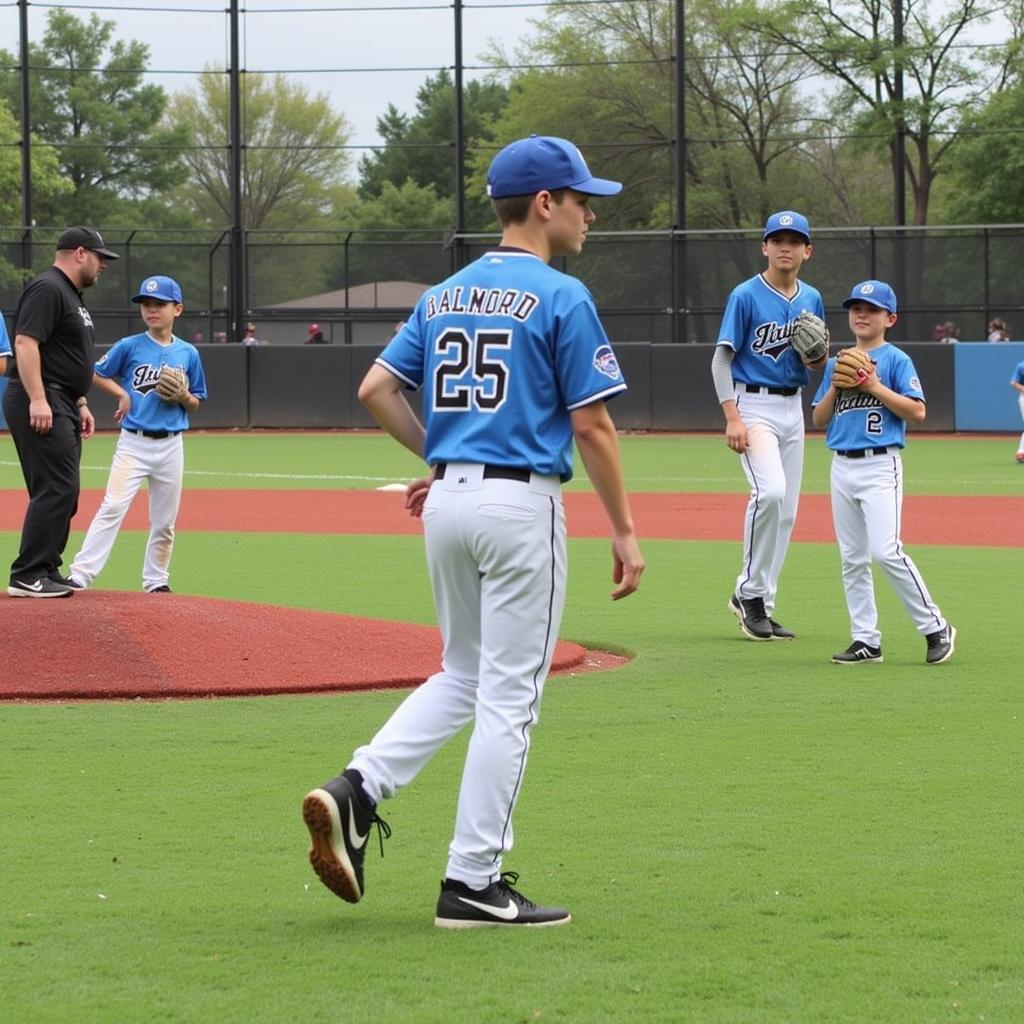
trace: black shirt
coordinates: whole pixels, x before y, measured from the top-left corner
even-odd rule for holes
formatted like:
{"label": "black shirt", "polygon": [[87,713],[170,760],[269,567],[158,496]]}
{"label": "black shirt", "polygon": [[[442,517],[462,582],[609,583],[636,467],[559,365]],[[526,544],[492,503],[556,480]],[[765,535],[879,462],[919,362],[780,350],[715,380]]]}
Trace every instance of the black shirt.
{"label": "black shirt", "polygon": [[[84,303],[82,294],[59,268],[52,266],[28,283],[21,295],[15,314],[15,337],[20,334],[31,336],[39,341],[42,380],[45,385],[59,387],[76,398],[85,395],[92,384],[95,359],[95,345],[93,321]],[[9,374],[14,379],[18,379],[16,360]]]}

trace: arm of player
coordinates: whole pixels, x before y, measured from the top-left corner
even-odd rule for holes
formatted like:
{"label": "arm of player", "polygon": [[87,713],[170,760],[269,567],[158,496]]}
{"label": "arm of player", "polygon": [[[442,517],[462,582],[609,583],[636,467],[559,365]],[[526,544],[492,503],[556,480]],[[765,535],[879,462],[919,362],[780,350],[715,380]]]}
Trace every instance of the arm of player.
{"label": "arm of player", "polygon": [[611,595],[613,600],[618,600],[636,591],[645,568],[645,562],[639,549],[624,483],[618,436],[604,401],[598,401],[572,411],[571,420],[576,443],[591,482],[601,501],[612,527],[613,580],[617,585]]}
{"label": "arm of player", "polygon": [[726,344],[717,344],[712,362],[712,376],[717,396],[726,419],[726,440],[730,449],[738,453],[743,453],[748,445],[748,440],[746,426],[740,414],[733,394],[734,386],[731,367],[735,354],[733,349]]}
{"label": "arm of player", "polygon": [[130,411],[132,403],[130,394],[116,381],[94,372],[93,379],[93,385],[117,399],[118,404],[114,414],[114,419],[117,424],[121,423],[125,415]]}
{"label": "arm of player", "polygon": [[820,429],[826,427],[833,415],[838,392],[835,387],[830,385],[823,395],[820,401],[812,407],[811,415],[814,426]]}
{"label": "arm of player", "polygon": [[864,383],[859,386],[858,390],[871,394],[875,397],[893,413],[908,422],[921,423],[926,419],[926,404],[919,399],[899,394],[882,384],[877,374],[873,374]]}

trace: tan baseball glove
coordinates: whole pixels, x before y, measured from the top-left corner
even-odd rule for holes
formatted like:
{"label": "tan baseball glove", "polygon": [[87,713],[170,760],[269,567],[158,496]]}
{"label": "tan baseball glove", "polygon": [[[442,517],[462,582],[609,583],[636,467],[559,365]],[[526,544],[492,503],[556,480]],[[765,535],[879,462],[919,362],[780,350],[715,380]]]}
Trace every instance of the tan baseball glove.
{"label": "tan baseball glove", "polygon": [[866,382],[875,372],[875,365],[868,355],[860,349],[851,347],[841,350],[837,357],[831,382],[836,389],[856,389]]}
{"label": "tan baseball glove", "polygon": [[182,369],[165,365],[161,369],[156,385],[156,391],[160,398],[167,402],[172,403],[179,402],[188,393],[189,384],[187,376]]}

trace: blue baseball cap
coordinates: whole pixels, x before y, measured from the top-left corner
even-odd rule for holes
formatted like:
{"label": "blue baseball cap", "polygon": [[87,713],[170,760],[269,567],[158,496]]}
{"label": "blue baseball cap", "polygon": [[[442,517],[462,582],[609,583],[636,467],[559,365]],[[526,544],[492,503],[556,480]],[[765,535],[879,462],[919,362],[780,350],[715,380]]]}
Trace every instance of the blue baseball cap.
{"label": "blue baseball cap", "polygon": [[887,283],[876,280],[869,280],[856,284],[853,288],[849,298],[843,302],[843,308],[848,309],[856,302],[865,302],[883,309],[892,314],[897,312],[897,299],[893,290]]}
{"label": "blue baseball cap", "polygon": [[776,212],[770,215],[766,222],[762,239],[767,239],[770,235],[784,231],[790,231],[801,235],[810,243],[810,229],[808,219],[799,213],[789,210]]}
{"label": "blue baseball cap", "polygon": [[622,183],[594,177],[579,150],[574,144],[562,138],[532,135],[510,144],[500,151],[491,163],[487,177],[487,195],[493,199],[523,195],[531,195],[543,190],[571,188],[583,194],[605,196],[615,195],[622,190]]}
{"label": "blue baseball cap", "polygon": [[181,288],[175,280],[166,276],[152,276],[145,279],[140,286],[138,294],[131,301],[138,303],[147,298],[181,304],[183,301]]}

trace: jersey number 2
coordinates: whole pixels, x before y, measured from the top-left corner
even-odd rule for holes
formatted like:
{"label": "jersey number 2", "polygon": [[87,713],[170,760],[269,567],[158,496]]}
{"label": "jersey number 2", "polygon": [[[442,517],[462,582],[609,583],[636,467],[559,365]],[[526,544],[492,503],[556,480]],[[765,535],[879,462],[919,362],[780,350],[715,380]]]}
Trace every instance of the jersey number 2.
{"label": "jersey number 2", "polygon": [[[507,393],[508,367],[502,359],[496,357],[494,350],[511,346],[512,331],[481,330],[471,336],[462,330],[453,328],[446,331],[435,340],[435,352],[440,358],[434,369],[434,410],[439,411],[468,411],[473,407],[482,412],[494,412],[504,403]],[[458,383],[472,366],[473,383]]]}

